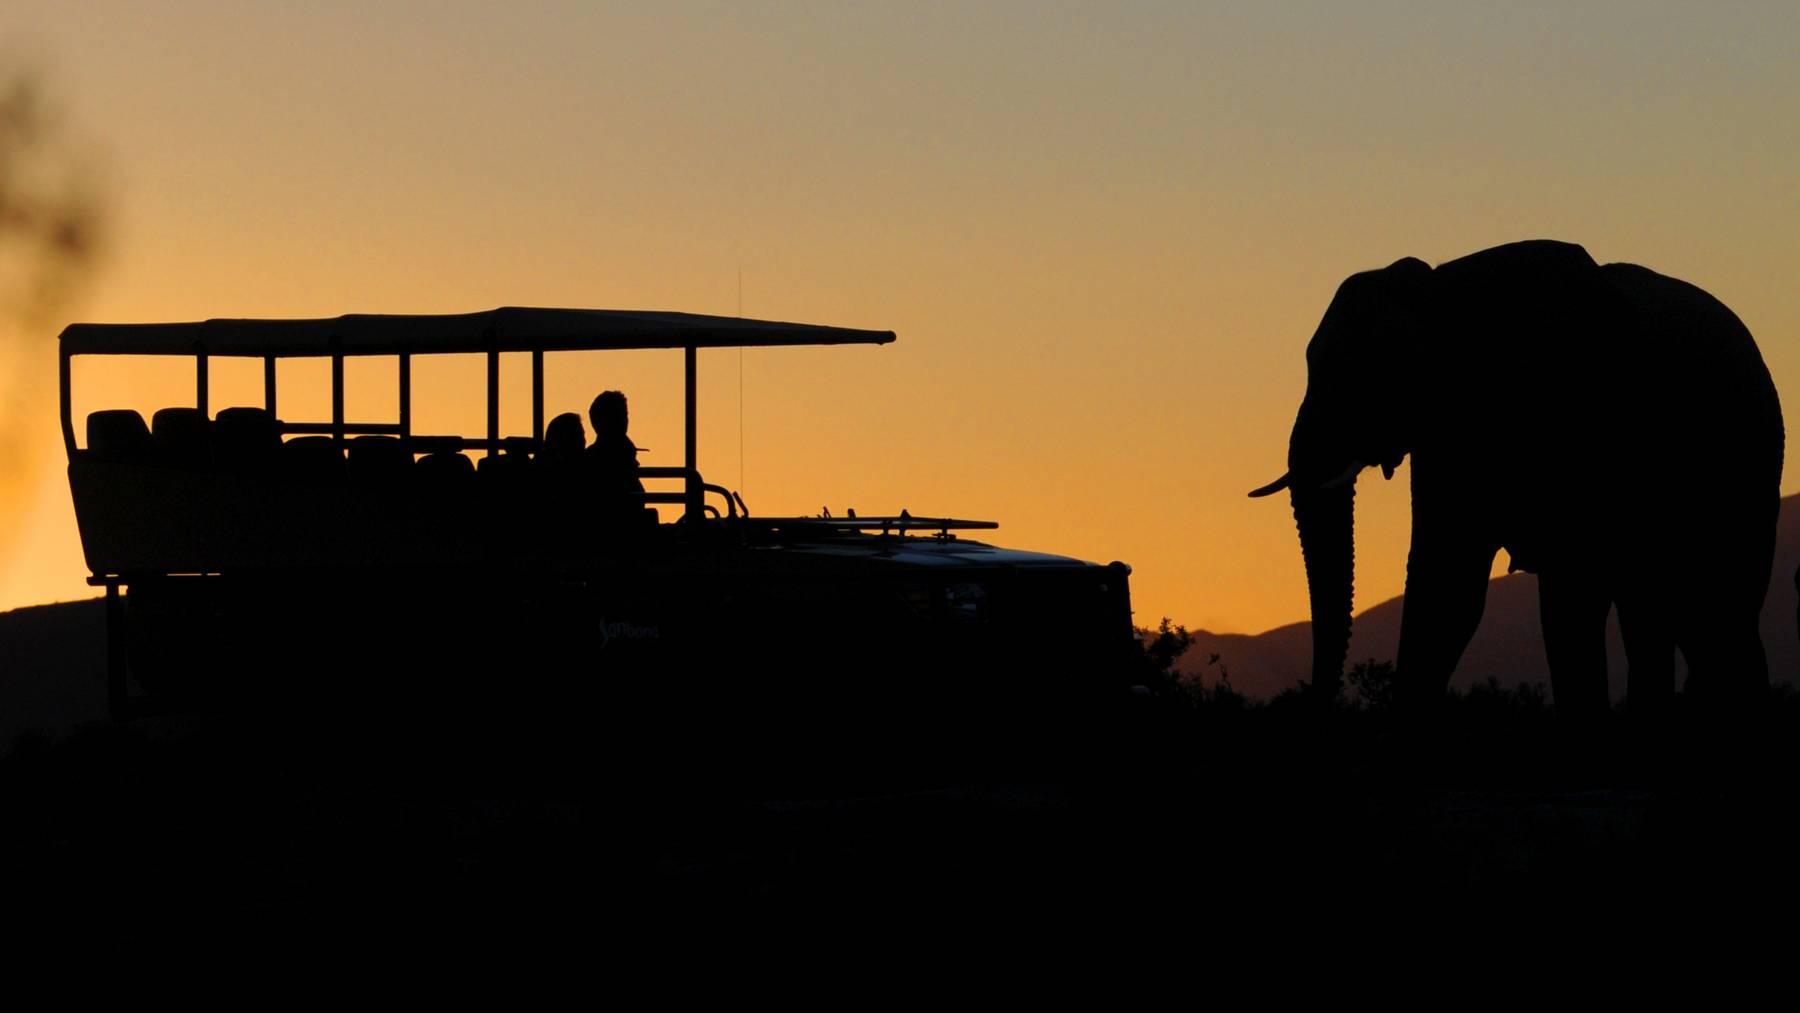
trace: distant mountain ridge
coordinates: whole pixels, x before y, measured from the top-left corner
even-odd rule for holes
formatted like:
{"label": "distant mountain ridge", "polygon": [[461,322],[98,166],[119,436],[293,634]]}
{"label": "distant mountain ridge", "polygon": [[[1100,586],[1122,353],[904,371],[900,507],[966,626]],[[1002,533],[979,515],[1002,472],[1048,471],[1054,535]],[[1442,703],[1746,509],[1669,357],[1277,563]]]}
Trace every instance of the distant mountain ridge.
{"label": "distant mountain ridge", "polygon": [[[1483,620],[1451,683],[1459,688],[1492,677],[1509,686],[1530,682],[1549,683],[1538,610],[1537,577],[1519,572],[1490,580]],[[1177,664],[1180,670],[1213,685],[1224,668],[1237,691],[1265,699],[1309,677],[1312,650],[1310,623],[1301,621],[1254,635],[1195,632],[1193,645]],[[1776,553],[1760,627],[1773,681],[1800,684],[1800,634],[1796,628],[1795,570],[1800,566],[1800,495],[1783,498],[1778,523]],[[1377,604],[1355,616],[1347,664],[1367,659],[1392,660],[1397,652],[1403,595]],[[1625,658],[1615,615],[1608,620],[1609,681],[1614,699],[1622,697],[1625,681]],[[1297,542],[1291,565],[1302,566]],[[1685,676],[1685,668],[1677,657],[1677,676]]]}

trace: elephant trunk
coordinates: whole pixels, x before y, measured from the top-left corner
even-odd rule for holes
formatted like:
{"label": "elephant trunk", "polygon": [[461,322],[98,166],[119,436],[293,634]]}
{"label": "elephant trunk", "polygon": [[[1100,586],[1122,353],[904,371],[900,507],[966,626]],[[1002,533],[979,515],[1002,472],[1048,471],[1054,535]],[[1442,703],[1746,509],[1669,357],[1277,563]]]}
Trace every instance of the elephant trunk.
{"label": "elephant trunk", "polygon": [[1302,549],[1310,599],[1313,641],[1312,690],[1322,702],[1335,699],[1339,690],[1351,632],[1354,565],[1353,520],[1354,484],[1354,480],[1334,488],[1292,489],[1291,498]]}

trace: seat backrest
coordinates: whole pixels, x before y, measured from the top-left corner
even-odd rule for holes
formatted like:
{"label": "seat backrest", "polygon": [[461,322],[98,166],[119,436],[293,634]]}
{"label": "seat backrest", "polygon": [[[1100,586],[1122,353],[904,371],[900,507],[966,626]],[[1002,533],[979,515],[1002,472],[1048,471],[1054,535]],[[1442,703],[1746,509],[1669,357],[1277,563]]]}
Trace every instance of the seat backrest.
{"label": "seat backrest", "polygon": [[96,456],[106,460],[137,463],[148,461],[152,455],[152,436],[141,415],[133,409],[98,410],[89,414],[86,421],[87,449]]}
{"label": "seat backrest", "polygon": [[520,453],[508,453],[497,456],[492,455],[484,456],[477,464],[477,474],[484,483],[503,485],[523,482],[530,473],[531,463],[529,458]]}
{"label": "seat backrest", "polygon": [[472,481],[475,471],[472,459],[460,452],[434,452],[421,457],[415,467],[420,483],[439,489],[460,487]]}
{"label": "seat backrest", "polygon": [[212,425],[212,440],[215,460],[222,469],[240,473],[263,472],[275,466],[281,447],[279,423],[267,410],[260,407],[231,407],[219,411]]}
{"label": "seat backrest", "polygon": [[300,436],[287,441],[281,445],[281,470],[288,479],[306,483],[324,483],[342,481],[345,475],[345,457],[340,445],[330,436]]}
{"label": "seat backrest", "polygon": [[360,435],[349,439],[347,447],[348,474],[352,481],[371,484],[397,483],[405,480],[413,469],[413,456],[397,437],[376,435]]}
{"label": "seat backrest", "polygon": [[156,411],[152,417],[151,428],[153,451],[158,462],[166,466],[189,468],[208,468],[212,463],[210,420],[196,407],[168,407]]}

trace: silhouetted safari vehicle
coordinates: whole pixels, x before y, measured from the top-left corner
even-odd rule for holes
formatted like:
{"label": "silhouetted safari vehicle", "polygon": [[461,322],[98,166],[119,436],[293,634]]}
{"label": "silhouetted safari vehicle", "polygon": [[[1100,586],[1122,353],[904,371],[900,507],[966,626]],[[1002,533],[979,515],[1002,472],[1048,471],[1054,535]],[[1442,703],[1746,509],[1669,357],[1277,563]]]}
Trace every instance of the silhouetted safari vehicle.
{"label": "silhouetted safari vehicle", "polygon": [[[610,730],[682,727],[682,740],[731,732],[738,745],[817,752],[824,738],[921,751],[1004,728],[1049,734],[1115,689],[1133,640],[1126,567],[991,547],[959,535],[992,522],[901,517],[750,517],[740,496],[705,481],[696,469],[696,355],[701,348],[891,343],[894,333],[670,313],[508,308],[460,315],[70,325],[61,336],[61,416],[73,498],[92,584],[107,589],[111,699],[118,712],[239,702],[330,707],[535,701],[559,711],[599,715]],[[545,355],[619,349],[681,349],[686,371],[685,462],[643,467],[644,505],[604,520],[576,486],[544,479],[530,458],[543,443]],[[143,417],[131,409],[92,412],[81,447],[71,415],[71,359],[107,355],[183,355],[195,361],[196,402]],[[411,412],[413,356],[481,352],[487,360],[486,434],[477,436],[416,433]],[[345,417],[344,361],[351,356],[389,356],[398,362],[398,418],[370,423]],[[292,356],[330,359],[332,418],[312,421],[281,417],[276,362]],[[261,359],[264,404],[211,410],[207,364],[218,355]],[[531,366],[531,433],[501,433],[499,372],[502,353],[528,353]]]}

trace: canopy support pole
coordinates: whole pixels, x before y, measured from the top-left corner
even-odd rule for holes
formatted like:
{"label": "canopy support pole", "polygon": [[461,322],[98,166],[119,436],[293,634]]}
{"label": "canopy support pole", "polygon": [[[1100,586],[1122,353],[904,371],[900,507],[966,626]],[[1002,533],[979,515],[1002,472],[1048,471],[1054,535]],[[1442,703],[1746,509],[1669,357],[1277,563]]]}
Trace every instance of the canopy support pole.
{"label": "canopy support pole", "polygon": [[277,416],[277,374],[276,359],[273,355],[263,356],[264,408],[272,418]]}
{"label": "canopy support pole", "polygon": [[537,444],[541,445],[544,433],[544,355],[542,349],[533,349],[531,353],[532,385],[532,435]]}
{"label": "canopy support pole", "polygon": [[411,380],[410,355],[402,352],[398,357],[398,420],[401,436],[411,437]]}
{"label": "canopy support pole", "polygon": [[331,358],[332,412],[332,439],[339,444],[343,444],[345,437],[344,425],[345,418],[344,357],[340,354],[334,354]]}
{"label": "canopy support pole", "polygon": [[499,351],[491,342],[487,355],[487,435],[488,443],[486,455],[492,457],[497,455],[499,436]]}
{"label": "canopy support pole", "polygon": [[72,421],[72,384],[71,355],[63,350],[59,356],[59,379],[61,410],[61,427],[68,458],[73,461],[77,449]]}
{"label": "canopy support pole", "polygon": [[703,492],[697,469],[697,416],[696,412],[697,396],[697,347],[690,345],[684,348],[685,362],[685,466],[687,470],[685,511],[690,524],[702,520],[702,500]]}
{"label": "canopy support pole", "polygon": [[208,395],[209,391],[209,361],[208,356],[203,346],[196,346],[196,406],[203,418],[209,415]]}

